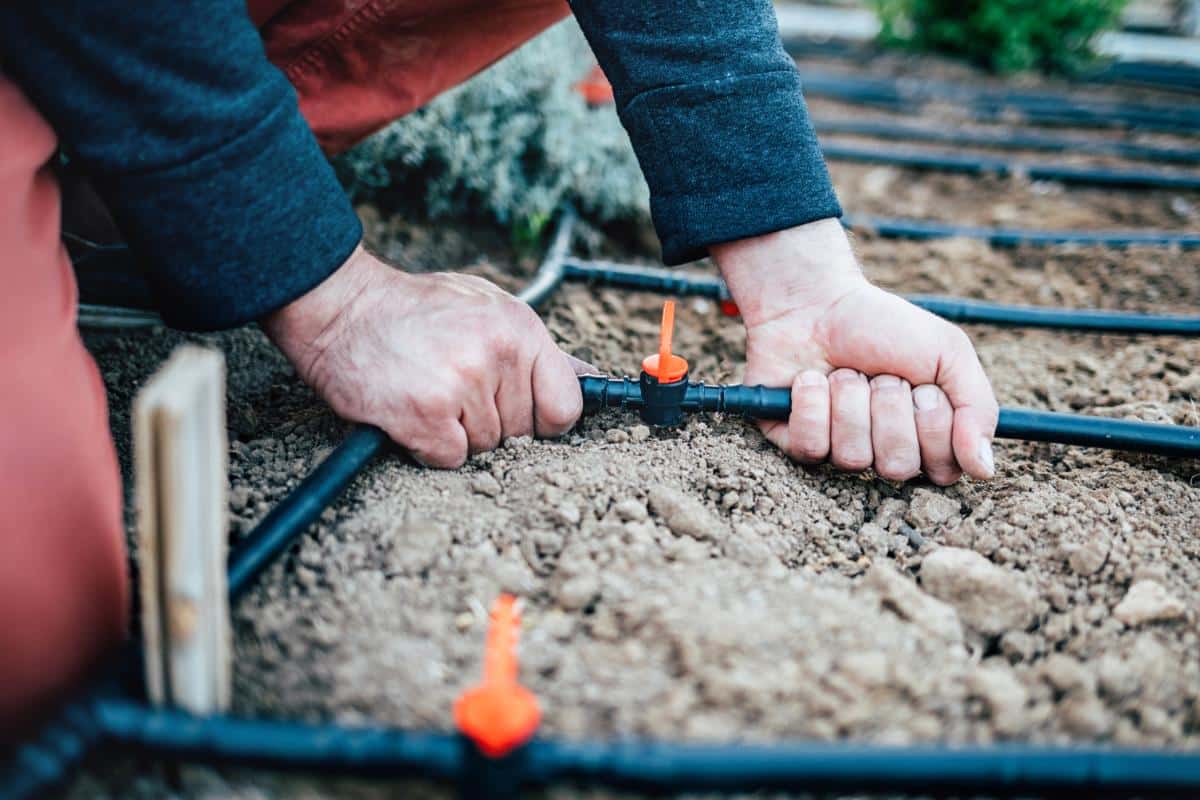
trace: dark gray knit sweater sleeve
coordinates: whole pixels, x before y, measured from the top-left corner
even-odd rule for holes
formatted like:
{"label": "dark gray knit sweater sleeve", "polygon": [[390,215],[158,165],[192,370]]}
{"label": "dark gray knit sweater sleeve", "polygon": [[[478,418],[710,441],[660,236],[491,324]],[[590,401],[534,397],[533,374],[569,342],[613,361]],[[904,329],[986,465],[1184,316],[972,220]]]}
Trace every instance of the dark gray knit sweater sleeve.
{"label": "dark gray knit sweater sleeve", "polygon": [[774,231],[842,214],[807,114],[797,70],[780,45],[776,21],[770,0],[570,0],[576,15],[613,87],[620,116],[630,136],[651,191],[651,210],[667,264],[676,264],[704,256],[709,245]]}
{"label": "dark gray knit sweater sleeve", "polygon": [[54,127],[66,153],[86,170],[111,208],[122,231],[145,265],[165,319],[177,327],[200,330],[229,327],[262,317],[315,287],[347,258],[361,238],[361,226],[300,113],[292,86],[267,60],[243,0],[194,0],[184,3],[161,0],[42,0],[0,5],[0,49],[5,67]]}

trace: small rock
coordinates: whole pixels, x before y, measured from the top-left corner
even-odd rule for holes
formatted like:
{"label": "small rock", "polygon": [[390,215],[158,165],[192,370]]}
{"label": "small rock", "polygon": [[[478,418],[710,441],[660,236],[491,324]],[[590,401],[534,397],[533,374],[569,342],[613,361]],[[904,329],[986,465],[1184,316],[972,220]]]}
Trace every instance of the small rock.
{"label": "small rock", "polygon": [[879,557],[886,556],[890,547],[890,534],[883,528],[873,522],[867,522],[859,530],[856,538],[859,546],[866,555],[873,557]]}
{"label": "small rock", "polygon": [[1027,720],[1026,707],[1028,696],[1024,687],[1007,665],[995,663],[991,660],[968,677],[968,688],[971,693],[983,699],[989,710],[996,732],[1003,736],[1012,736],[1018,734],[1025,728]]}
{"label": "small rock", "polygon": [[605,440],[609,443],[623,443],[629,441],[630,435],[627,431],[615,428],[614,429],[610,429],[605,432]]}
{"label": "small rock", "polygon": [[1170,594],[1162,584],[1152,580],[1142,580],[1133,584],[1123,599],[1114,610],[1114,617],[1132,628],[1144,623],[1177,619],[1185,615],[1186,607],[1180,600]]}
{"label": "small rock", "polygon": [[666,524],[671,531],[678,536],[690,536],[696,539],[707,540],[723,539],[727,533],[724,523],[697,500],[677,490],[659,486],[651,490],[649,496],[650,507]]}
{"label": "small rock", "polygon": [[554,509],[551,513],[552,518],[557,522],[563,525],[570,526],[575,526],[579,524],[582,518],[581,512],[579,508],[575,503],[569,502],[563,502]]}
{"label": "small rock", "polygon": [[960,548],[942,547],[926,556],[921,567],[920,576],[922,585],[929,593],[954,607],[965,624],[985,635],[999,635],[1010,629],[1025,630],[1034,621],[1037,596],[1019,573],[997,566],[974,551]]}
{"label": "small rock", "polygon": [[961,643],[963,639],[961,624],[954,608],[922,591],[915,582],[904,576],[886,561],[876,561],[871,568],[864,583],[879,593],[884,605],[902,618],[939,638],[952,643]]}
{"label": "small rock", "polygon": [[959,501],[941,492],[925,489],[917,489],[913,493],[907,515],[908,521],[919,529],[931,529],[961,518]]}
{"label": "small rock", "polygon": [[889,660],[883,652],[875,651],[867,651],[848,654],[839,659],[838,666],[852,681],[860,686],[868,688],[887,685],[889,678]]}
{"label": "small rock", "polygon": [[630,436],[633,442],[642,442],[649,438],[651,432],[648,426],[639,424],[632,427],[630,431]]}
{"label": "small rock", "polygon": [[1078,660],[1069,655],[1061,653],[1054,653],[1049,656],[1042,665],[1041,672],[1046,681],[1057,690],[1061,692],[1084,691],[1090,693],[1094,692],[1096,683],[1095,679]]}
{"label": "small rock", "polygon": [[1102,530],[1082,535],[1076,532],[1066,534],[1060,542],[1060,549],[1066,557],[1069,566],[1076,574],[1087,577],[1097,573],[1107,561],[1111,545],[1111,534]]}
{"label": "small rock", "polygon": [[1037,643],[1034,637],[1023,631],[1010,630],[1003,635],[1000,640],[1000,648],[1002,653],[1012,662],[1029,661],[1037,651]]}
{"label": "small rock", "polygon": [[249,503],[251,498],[251,491],[249,487],[245,486],[234,486],[229,493],[229,498],[230,508],[234,511],[241,511],[245,509]]}
{"label": "small rock", "polygon": [[498,481],[490,473],[484,472],[479,472],[472,477],[470,483],[470,487],[473,492],[490,497],[495,497],[501,492],[501,487]]}
{"label": "small rock", "polygon": [[634,498],[628,498],[616,503],[613,508],[618,518],[624,522],[633,522],[642,521],[648,518],[648,512],[644,503]]}
{"label": "small rock", "polygon": [[557,603],[562,608],[568,610],[577,610],[588,606],[596,597],[600,590],[600,582],[594,574],[581,574],[567,580],[560,585],[556,594]]}
{"label": "small rock", "polygon": [[1064,727],[1072,734],[1085,737],[1101,737],[1108,733],[1112,726],[1112,719],[1103,703],[1094,694],[1083,692],[1069,694],[1059,705],[1058,711]]}
{"label": "small rock", "polygon": [[416,573],[429,568],[451,543],[451,536],[447,527],[438,521],[417,517],[405,519],[392,533],[392,557],[400,571],[408,573]]}
{"label": "small rock", "polygon": [[736,526],[733,535],[727,538],[723,545],[723,551],[726,557],[739,563],[752,567],[765,565],[775,560],[773,553],[762,537],[754,528],[749,525],[742,524]]}

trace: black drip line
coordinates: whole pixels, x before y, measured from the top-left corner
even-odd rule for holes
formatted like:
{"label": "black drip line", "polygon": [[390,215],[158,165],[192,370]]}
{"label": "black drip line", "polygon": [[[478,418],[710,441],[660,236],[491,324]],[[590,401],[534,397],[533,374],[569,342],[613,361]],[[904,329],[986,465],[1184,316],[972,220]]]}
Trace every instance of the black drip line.
{"label": "black drip line", "polygon": [[[660,795],[694,792],[800,791],[809,792],[914,792],[925,796],[1066,797],[1089,796],[1193,797],[1200,793],[1200,754],[1115,748],[995,747],[880,747],[852,744],[707,745],[638,741],[576,742],[536,739],[500,759],[486,758],[467,738],[453,734],[372,727],[349,727],[215,716],[200,719],[174,710],[156,709],[98,688],[72,703],[36,737],[17,748],[0,772],[0,800],[32,798],[67,779],[92,751],[104,747],[179,761],[394,778],[412,777],[456,783],[463,798],[516,797],[520,791],[564,782]],[[245,593],[256,577],[291,545],[387,443],[380,430],[361,425],[264,519],[229,556],[229,590],[233,600]],[[1005,408],[1000,427],[1018,438],[1102,446],[1138,444],[1148,452],[1200,454],[1200,430]],[[575,213],[565,211],[537,277],[519,296],[533,307],[542,304],[567,279],[599,282],[606,274],[614,285],[652,290],[665,284],[665,272],[617,265],[590,266],[567,256]],[[761,387],[715,387],[688,385],[685,401],[693,410],[750,411],[778,417],[788,410],[780,390]],[[581,386],[591,405],[636,407],[641,398],[630,379],[581,378]],[[721,299],[720,281],[676,277],[673,290],[706,287],[695,293]]]}

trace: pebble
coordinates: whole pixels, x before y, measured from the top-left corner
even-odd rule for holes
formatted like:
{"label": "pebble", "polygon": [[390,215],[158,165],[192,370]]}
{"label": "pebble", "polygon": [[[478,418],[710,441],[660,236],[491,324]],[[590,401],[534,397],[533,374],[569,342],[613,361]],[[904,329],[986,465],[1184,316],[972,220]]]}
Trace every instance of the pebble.
{"label": "pebble", "polygon": [[451,536],[447,527],[441,523],[433,520],[420,518],[410,518],[401,523],[392,534],[394,552],[392,557],[400,571],[410,573],[420,572],[432,566],[440,555],[450,546]]}
{"label": "pebble", "polygon": [[923,561],[920,573],[922,586],[931,594],[954,607],[965,624],[985,635],[999,635],[1010,629],[1025,630],[1033,622],[1036,612],[1037,595],[1019,573],[997,566],[974,551],[960,548],[942,547],[927,555]]}
{"label": "pebble", "polygon": [[714,540],[724,538],[727,533],[724,523],[697,500],[677,490],[660,486],[652,489],[649,494],[649,504],[654,513],[663,519],[669,529],[678,536],[688,536],[702,540]]}
{"label": "pebble", "polygon": [[1133,584],[1123,599],[1114,610],[1114,617],[1132,628],[1145,623],[1177,619],[1185,615],[1186,607],[1181,601],[1169,593],[1163,585],[1153,580],[1142,580]]}
{"label": "pebble", "polygon": [[632,427],[630,431],[630,438],[635,442],[641,442],[647,440],[649,437],[651,432],[648,426],[639,424]]}
{"label": "pebble", "polygon": [[1103,702],[1093,694],[1084,692],[1071,693],[1058,705],[1058,712],[1064,727],[1073,734],[1084,737],[1095,738],[1103,736],[1110,731],[1113,722]]}
{"label": "pebble", "polygon": [[1096,683],[1095,679],[1078,660],[1069,655],[1061,653],[1052,653],[1043,663],[1041,669],[1042,674],[1046,681],[1057,690],[1062,692],[1083,691],[1090,693],[1094,692]]}
{"label": "pebble", "polygon": [[629,441],[630,437],[629,432],[621,429],[614,428],[606,431],[605,434],[605,440],[609,443],[623,443]]}
{"label": "pebble", "polygon": [[1026,712],[1028,697],[1027,691],[1007,665],[999,663],[989,663],[982,666],[968,677],[968,687],[971,693],[983,699],[991,714],[993,725],[997,733],[1003,736],[1012,736],[1018,734],[1026,727],[1028,716]]}
{"label": "pebble", "polygon": [[600,590],[600,582],[594,574],[589,573],[575,576],[565,581],[559,586],[555,596],[558,604],[561,608],[568,610],[578,610],[586,607],[596,598]]}
{"label": "pebble", "polygon": [[913,493],[907,514],[908,521],[919,529],[931,529],[961,518],[959,501],[941,492],[925,489],[917,489]]}
{"label": "pebble", "polygon": [[495,497],[501,492],[501,486],[494,476],[486,472],[480,472],[471,477],[470,487],[473,492],[490,497]]}
{"label": "pebble", "polygon": [[627,498],[616,503],[613,508],[618,518],[624,522],[632,522],[642,521],[648,518],[648,512],[644,503],[634,498]]}

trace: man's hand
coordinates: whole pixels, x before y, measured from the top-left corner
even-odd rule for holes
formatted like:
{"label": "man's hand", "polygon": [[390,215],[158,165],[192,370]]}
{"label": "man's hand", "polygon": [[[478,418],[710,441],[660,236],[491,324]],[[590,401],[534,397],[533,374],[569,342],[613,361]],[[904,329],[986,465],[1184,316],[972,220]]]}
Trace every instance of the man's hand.
{"label": "man's hand", "polygon": [[557,347],[540,319],[527,305],[483,279],[453,274],[408,275],[387,265],[360,247],[343,266],[316,288],[263,321],[263,328],[311,386],[345,419],[376,425],[427,466],[453,468],[463,465],[469,454],[495,448],[504,438],[523,435],[556,436],[571,428],[582,412],[582,400],[574,366],[577,362]]}
{"label": "man's hand", "polygon": [[943,486],[955,482],[963,472],[981,479],[995,474],[991,444],[999,411],[989,383],[967,335],[960,329],[869,283],[861,273],[842,227],[835,219],[711,247],[747,327],[746,383],[792,387],[792,414],[787,422],[763,422],[762,427],[769,439],[794,459],[810,463],[828,460],[842,469],[857,471],[873,465],[880,476],[898,481],[914,477],[922,468],[932,481]]}

